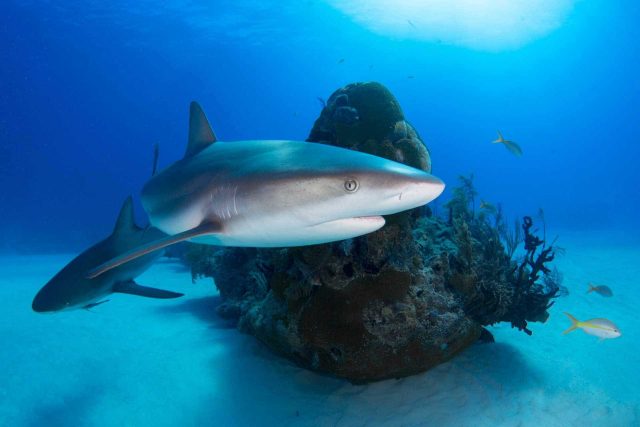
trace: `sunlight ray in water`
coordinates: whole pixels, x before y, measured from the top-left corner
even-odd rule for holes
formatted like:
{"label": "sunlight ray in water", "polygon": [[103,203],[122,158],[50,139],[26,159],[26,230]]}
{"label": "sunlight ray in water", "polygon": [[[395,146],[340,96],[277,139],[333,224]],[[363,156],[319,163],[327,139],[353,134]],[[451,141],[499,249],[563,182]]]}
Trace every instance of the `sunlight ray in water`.
{"label": "sunlight ray in water", "polygon": [[327,0],[330,4],[350,16],[358,23],[381,35],[402,38],[438,42],[481,50],[495,51],[518,48],[532,41],[548,34],[560,26],[572,9],[577,0],[386,0]]}

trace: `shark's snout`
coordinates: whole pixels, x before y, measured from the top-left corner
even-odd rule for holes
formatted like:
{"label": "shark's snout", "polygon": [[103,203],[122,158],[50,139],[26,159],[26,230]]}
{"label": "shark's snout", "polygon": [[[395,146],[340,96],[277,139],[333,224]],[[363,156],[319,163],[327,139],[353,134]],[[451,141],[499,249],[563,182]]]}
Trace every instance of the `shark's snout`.
{"label": "shark's snout", "polygon": [[403,201],[407,203],[415,204],[415,207],[424,205],[436,199],[445,190],[445,185],[443,181],[432,175],[426,173],[422,176],[420,176],[410,181],[399,197]]}
{"label": "shark's snout", "polygon": [[379,207],[382,215],[395,213],[419,207],[424,205],[435,199],[444,191],[445,185],[439,178],[422,171],[415,170],[405,175],[401,175],[396,178],[396,184],[390,186],[389,190],[386,194],[386,199],[382,201]]}
{"label": "shark's snout", "polygon": [[34,298],[32,304],[32,310],[35,312],[42,313],[50,311],[52,311],[51,307],[47,304],[45,298],[43,297],[41,292],[39,292]]}
{"label": "shark's snout", "polygon": [[60,293],[56,291],[56,286],[51,286],[51,282],[49,282],[37,293],[32,302],[32,310],[38,313],[42,313],[59,311],[67,308],[68,304],[65,303],[63,298]]}

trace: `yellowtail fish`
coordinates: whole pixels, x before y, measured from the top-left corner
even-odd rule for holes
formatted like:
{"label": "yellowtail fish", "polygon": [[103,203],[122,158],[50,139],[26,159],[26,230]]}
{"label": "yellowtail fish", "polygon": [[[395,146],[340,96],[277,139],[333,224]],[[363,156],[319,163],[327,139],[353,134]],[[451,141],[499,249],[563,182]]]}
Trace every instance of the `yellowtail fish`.
{"label": "yellowtail fish", "polygon": [[483,200],[481,200],[479,208],[482,209],[486,210],[490,212],[497,212],[497,210],[495,206],[489,202],[487,202]]}
{"label": "yellowtail fish", "polygon": [[498,139],[497,139],[491,142],[495,144],[499,143],[502,144],[512,153],[517,156],[521,156],[522,154],[522,150],[520,146],[516,143],[513,141],[504,139],[502,133],[499,131],[497,131],[498,135]]}
{"label": "yellowtail fish", "polygon": [[612,297],[613,295],[612,291],[608,286],[602,285],[595,285],[591,283],[588,284],[589,288],[587,292],[588,293],[595,292],[604,297]]}
{"label": "yellowtail fish", "polygon": [[595,336],[601,339],[601,340],[615,338],[621,336],[621,332],[615,324],[608,319],[600,318],[591,319],[586,321],[580,321],[570,314],[566,312],[565,313],[572,322],[571,327],[564,331],[563,334],[567,334],[572,331],[579,328],[583,330],[587,334]]}

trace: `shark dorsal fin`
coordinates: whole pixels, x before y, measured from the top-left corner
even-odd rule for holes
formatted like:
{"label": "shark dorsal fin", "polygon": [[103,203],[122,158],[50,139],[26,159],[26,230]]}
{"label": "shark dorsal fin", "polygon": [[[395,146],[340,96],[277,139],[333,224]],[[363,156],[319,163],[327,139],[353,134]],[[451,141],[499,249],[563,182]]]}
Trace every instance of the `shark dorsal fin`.
{"label": "shark dorsal fin", "polygon": [[124,202],[121,209],[116,222],[113,232],[114,235],[122,234],[124,232],[129,232],[137,229],[134,218],[133,205],[133,200],[130,195]]}
{"label": "shark dorsal fin", "polygon": [[194,101],[190,105],[189,133],[187,149],[184,157],[187,158],[195,155],[216,141],[216,137],[202,109],[198,103]]}

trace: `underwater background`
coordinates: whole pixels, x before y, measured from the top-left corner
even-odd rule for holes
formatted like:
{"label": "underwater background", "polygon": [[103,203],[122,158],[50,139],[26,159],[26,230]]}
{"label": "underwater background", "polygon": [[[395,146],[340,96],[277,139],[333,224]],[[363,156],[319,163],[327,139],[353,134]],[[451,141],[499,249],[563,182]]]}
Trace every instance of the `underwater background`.
{"label": "underwater background", "polygon": [[[640,155],[640,4],[630,1],[581,0],[489,2],[344,1],[58,2],[9,0],[0,3],[0,336],[0,425],[559,425],[640,425],[638,317],[640,261],[640,171],[636,165]],[[187,293],[185,301],[161,302],[122,297],[92,313],[80,311],[44,316],[31,312],[33,294],[75,254],[109,233],[123,199],[139,190],[151,174],[154,144],[160,144],[160,167],[182,157],[186,141],[189,101],[200,101],[219,139],[306,139],[328,96],[339,87],[358,81],[378,81],[390,89],[430,150],[434,173],[448,184],[448,190],[434,203],[441,211],[460,175],[472,174],[481,199],[502,205],[508,218],[535,215],[543,208],[548,231],[567,252],[556,261],[570,295],[558,299],[547,323],[533,325],[531,338],[502,323],[491,328],[497,344],[471,347],[449,362],[417,376],[359,386],[304,370],[270,353],[253,338],[230,328],[215,315],[216,291],[208,280],[191,284],[190,272],[177,263],[161,262],[141,277],[141,282]],[[578,332],[562,336],[568,326],[563,310],[584,318],[605,317],[617,323],[624,335],[605,342]],[[492,142],[498,130],[522,146],[521,158]],[[586,294],[588,282],[609,284],[615,295],[608,299]],[[137,200],[140,224],[146,220]]]}

